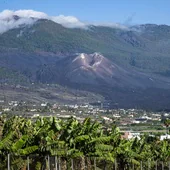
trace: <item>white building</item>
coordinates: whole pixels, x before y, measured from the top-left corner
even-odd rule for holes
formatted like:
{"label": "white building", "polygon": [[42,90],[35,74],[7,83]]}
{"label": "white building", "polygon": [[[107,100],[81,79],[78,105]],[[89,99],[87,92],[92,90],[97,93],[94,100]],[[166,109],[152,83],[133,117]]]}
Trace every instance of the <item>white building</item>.
{"label": "white building", "polygon": [[140,139],[140,133],[136,132],[125,132],[123,136],[122,134],[122,138],[127,139],[132,139],[136,138]]}
{"label": "white building", "polygon": [[161,135],[160,138],[161,141],[166,139],[170,139],[170,135],[166,134],[167,135]]}

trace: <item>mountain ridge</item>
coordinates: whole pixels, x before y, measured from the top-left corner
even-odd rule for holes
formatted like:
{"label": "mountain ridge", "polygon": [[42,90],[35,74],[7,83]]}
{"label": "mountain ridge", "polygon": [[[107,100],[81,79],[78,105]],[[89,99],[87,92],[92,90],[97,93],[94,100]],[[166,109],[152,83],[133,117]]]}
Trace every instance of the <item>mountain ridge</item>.
{"label": "mountain ridge", "polygon": [[[135,98],[137,105],[150,108],[155,99],[157,102],[153,105],[156,106],[158,101],[154,96],[152,90],[160,95],[160,91],[167,91],[167,95],[163,100],[170,99],[169,86],[170,78],[170,51],[169,46],[170,30],[170,26],[162,25],[149,25],[134,26],[129,29],[122,29],[103,26],[90,26],[89,29],[71,28],[67,28],[50,20],[44,19],[40,19],[30,26],[23,26],[8,31],[0,35],[0,67],[6,70],[14,71],[24,77],[24,80],[19,80],[21,84],[25,81],[26,83],[30,82],[39,83],[56,83],[77,89],[80,89],[102,94],[105,97],[115,102],[119,101],[120,106],[125,106],[125,96],[122,100],[123,93],[127,98],[131,97]],[[139,91],[146,92],[149,94],[143,96]],[[3,72],[2,82],[8,81],[4,78],[4,74]],[[136,106],[131,103],[133,100],[129,101],[129,106]],[[165,107],[163,103],[158,108]],[[145,100],[149,102],[151,104],[146,104]],[[114,94],[118,99],[112,97]],[[114,91],[118,88],[118,92]],[[151,93],[147,91],[150,89]],[[137,95],[139,99],[136,98]]]}

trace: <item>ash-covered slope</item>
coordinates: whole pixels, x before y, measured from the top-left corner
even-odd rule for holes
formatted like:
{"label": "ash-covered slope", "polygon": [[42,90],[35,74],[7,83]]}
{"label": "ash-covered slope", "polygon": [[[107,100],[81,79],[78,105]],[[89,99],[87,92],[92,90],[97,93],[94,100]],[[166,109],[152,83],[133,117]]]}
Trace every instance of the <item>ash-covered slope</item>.
{"label": "ash-covered slope", "polygon": [[[148,82],[146,82],[142,84],[140,80],[136,80],[136,79],[139,74],[135,73],[131,69],[127,70],[117,65],[102,55],[98,53],[89,54],[81,53],[70,61],[66,67],[67,68],[69,68],[66,74],[67,79],[68,79],[72,82],[90,84],[99,86],[100,85],[104,85],[114,87],[142,87],[142,86],[146,87]],[[145,78],[147,79],[148,78],[141,75],[140,78],[141,80]]]}
{"label": "ash-covered slope", "polygon": [[36,79],[41,82],[53,82],[62,83],[69,86],[70,85],[77,84],[81,86],[84,85],[89,86],[95,86],[100,87],[104,86],[114,88],[112,87],[123,88],[140,88],[144,89],[152,87],[157,88],[163,88],[167,89],[169,86],[170,80],[165,78],[164,79],[152,74],[148,74],[137,71],[131,68],[124,68],[119,66],[99,53],[96,52],[92,54],[81,53],[70,56],[58,58],[58,59],[54,64],[47,66],[43,69],[41,69],[35,74],[38,75]]}
{"label": "ash-covered slope", "polygon": [[162,109],[169,109],[170,89],[170,81],[168,78],[162,77],[149,73],[143,73],[132,68],[124,68],[119,66],[99,53],[88,54],[84,53],[81,53],[70,56],[62,57],[53,64],[49,66],[46,66],[46,69],[40,70],[38,71],[36,79],[41,82],[47,81],[53,83],[59,83],[65,86],[71,87],[75,89],[81,89],[93,92],[97,94],[101,94],[103,96],[112,103],[110,106],[116,108],[120,107],[127,108],[136,108],[155,109],[153,110]]}

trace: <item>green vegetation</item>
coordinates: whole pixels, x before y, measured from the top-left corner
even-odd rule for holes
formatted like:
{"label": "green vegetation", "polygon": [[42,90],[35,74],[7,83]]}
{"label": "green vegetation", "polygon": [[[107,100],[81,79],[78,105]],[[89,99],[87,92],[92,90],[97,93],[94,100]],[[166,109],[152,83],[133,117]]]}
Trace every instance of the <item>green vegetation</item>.
{"label": "green vegetation", "polygon": [[170,52],[169,47],[170,43],[169,39],[170,35],[170,26],[144,25],[145,28],[140,32],[129,30],[124,30],[120,29],[101,26],[92,26],[87,29],[72,29],[66,28],[58,24],[48,20],[39,20],[33,26],[29,27],[14,29],[0,35],[0,51],[8,51],[12,50],[16,51],[37,52],[39,51],[44,52],[52,52],[60,55],[65,54],[73,54],[77,52],[91,53],[96,52],[101,52],[105,56],[117,63],[126,66],[131,66],[143,70],[161,74],[164,75],[169,76],[169,65],[170,61],[169,52]]}
{"label": "green vegetation", "polygon": [[[118,128],[114,124],[110,131],[104,130],[100,123],[93,121],[89,118],[87,118],[81,123],[76,120],[77,119],[72,118],[65,120],[58,119],[54,117],[44,118],[40,117],[35,120],[25,118],[16,116],[11,118],[9,118],[2,116],[0,120],[1,131],[0,148],[0,168],[6,170],[7,154],[10,153],[11,159],[11,169],[16,170],[25,169],[27,165],[26,160],[27,160],[27,156],[36,155],[36,157],[30,160],[30,166],[31,170],[38,169],[48,169],[48,164],[45,157],[52,156],[57,156],[60,161],[61,170],[67,169],[68,163],[75,159],[74,166],[76,170],[83,170],[87,163],[87,170],[94,169],[94,163],[100,169],[112,169],[115,162],[119,163],[114,165],[120,170],[127,169],[140,169],[141,161],[143,162],[143,166],[147,167],[149,162],[149,169],[153,169],[155,165],[155,161],[159,161],[168,162],[170,155],[170,141],[166,140],[160,141],[155,137],[144,135],[139,139],[135,138],[130,140],[122,139]],[[130,163],[134,167],[128,166]]]}
{"label": "green vegetation", "polygon": [[12,83],[23,83],[21,84],[28,82],[28,79],[23,75],[18,72],[14,71],[12,71],[8,69],[1,67],[0,68],[0,77],[1,83],[5,82]]}
{"label": "green vegetation", "polygon": [[170,119],[165,119],[164,123],[165,127],[166,125],[167,133],[169,133]]}

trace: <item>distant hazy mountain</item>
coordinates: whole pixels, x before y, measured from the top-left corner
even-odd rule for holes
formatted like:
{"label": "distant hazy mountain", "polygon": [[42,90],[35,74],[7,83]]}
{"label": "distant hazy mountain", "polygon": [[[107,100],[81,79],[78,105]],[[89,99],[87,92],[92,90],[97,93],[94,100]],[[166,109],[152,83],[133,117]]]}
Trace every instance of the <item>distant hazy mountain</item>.
{"label": "distant hazy mountain", "polygon": [[[101,94],[108,100],[112,101],[116,107],[134,107],[166,109],[170,108],[168,100],[170,101],[170,34],[170,26],[164,25],[156,25],[150,24],[134,26],[127,29],[123,29],[100,26],[89,26],[88,29],[70,28],[66,28],[61,25],[49,20],[43,19],[37,21],[31,26],[22,25],[18,28],[12,29],[0,35],[0,78],[2,83],[6,82],[22,84],[32,82],[51,83],[55,83],[71,87],[77,89],[82,89]],[[20,17],[14,16],[14,20],[20,20]]]}

